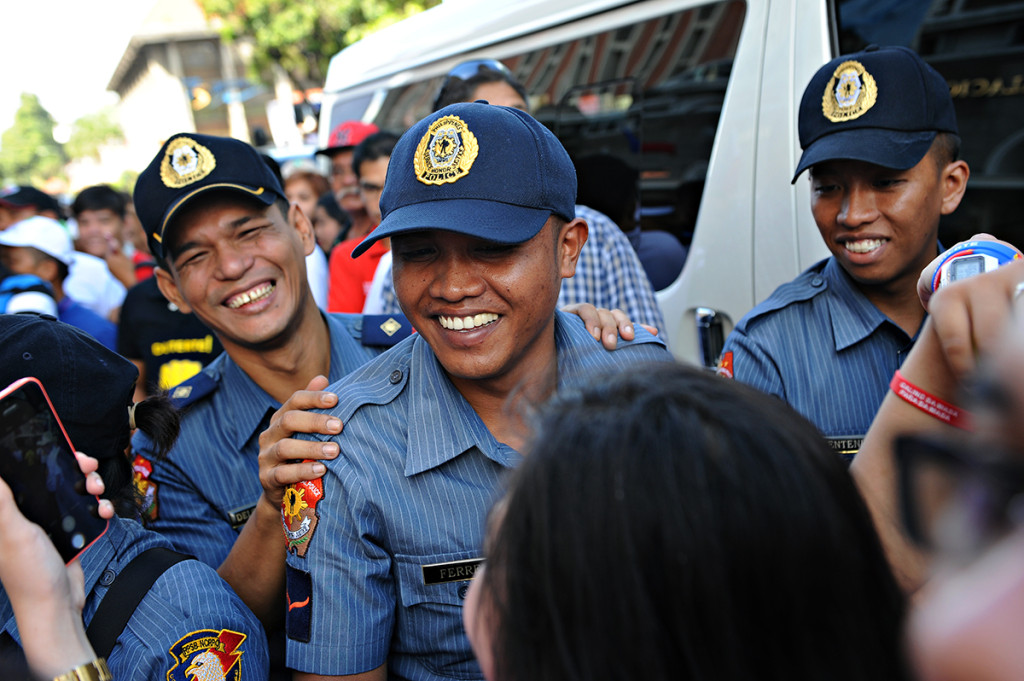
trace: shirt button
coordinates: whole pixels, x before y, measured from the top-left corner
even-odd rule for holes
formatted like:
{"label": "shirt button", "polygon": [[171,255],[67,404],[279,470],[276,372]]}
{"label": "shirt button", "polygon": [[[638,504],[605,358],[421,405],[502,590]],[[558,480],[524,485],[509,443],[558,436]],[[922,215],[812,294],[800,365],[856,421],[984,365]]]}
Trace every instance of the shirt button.
{"label": "shirt button", "polygon": [[403,378],[403,374],[402,371],[396,369],[390,374],[389,378],[390,384],[397,384],[401,382]]}
{"label": "shirt button", "polygon": [[822,286],[824,283],[824,279],[820,276],[814,276],[810,282],[812,286],[817,288]]}
{"label": "shirt button", "polygon": [[99,583],[103,586],[108,586],[113,583],[116,577],[116,573],[110,569],[106,569],[102,574],[100,578]]}
{"label": "shirt button", "polygon": [[469,588],[468,584],[464,584],[459,586],[457,593],[459,598],[464,600],[467,596]]}

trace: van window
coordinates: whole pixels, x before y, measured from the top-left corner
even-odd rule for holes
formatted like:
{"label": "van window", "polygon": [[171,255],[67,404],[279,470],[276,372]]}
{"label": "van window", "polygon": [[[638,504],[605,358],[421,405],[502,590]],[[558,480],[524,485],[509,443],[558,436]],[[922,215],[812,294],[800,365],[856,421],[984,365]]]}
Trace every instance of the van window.
{"label": "van window", "polygon": [[840,53],[854,52],[869,44],[896,44],[911,47],[946,78],[951,88],[962,141],[961,156],[970,165],[971,173],[965,198],[954,215],[943,217],[939,235],[946,247],[977,232],[987,232],[1022,247],[1024,238],[1024,134],[1024,1],[998,0],[838,0],[836,10]]}
{"label": "van window", "polygon": [[[623,174],[616,181],[639,185],[641,208],[593,205],[617,220],[625,231],[634,228],[637,214],[644,229],[660,229],[675,234],[685,245],[690,242],[730,73],[746,10],[744,1],[730,0],[699,6],[577,37],[566,41],[506,56],[502,60],[527,90],[533,114],[556,133],[574,159],[600,157],[604,162],[613,157]],[[390,89],[373,120],[380,126],[400,133],[429,113],[444,78],[438,77]],[[632,203],[634,192],[609,192]],[[495,49],[507,54],[508,47],[499,45]]]}

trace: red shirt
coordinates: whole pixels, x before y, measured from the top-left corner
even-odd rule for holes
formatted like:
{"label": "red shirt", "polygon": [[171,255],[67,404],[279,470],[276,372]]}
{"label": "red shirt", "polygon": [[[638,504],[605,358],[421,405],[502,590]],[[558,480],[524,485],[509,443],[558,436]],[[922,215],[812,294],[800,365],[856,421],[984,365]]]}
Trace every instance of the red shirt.
{"label": "red shirt", "polygon": [[378,264],[382,256],[388,251],[384,240],[375,242],[366,252],[353,260],[351,253],[364,237],[358,237],[341,242],[332,249],[329,261],[328,312],[361,313]]}

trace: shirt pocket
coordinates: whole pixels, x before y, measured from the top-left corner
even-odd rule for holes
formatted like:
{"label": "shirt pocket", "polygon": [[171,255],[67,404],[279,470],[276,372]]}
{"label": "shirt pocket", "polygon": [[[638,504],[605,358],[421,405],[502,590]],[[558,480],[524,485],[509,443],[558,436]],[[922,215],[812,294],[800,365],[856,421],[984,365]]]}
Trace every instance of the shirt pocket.
{"label": "shirt pocket", "polygon": [[392,654],[415,657],[416,663],[422,665],[435,675],[457,679],[480,679],[481,672],[469,645],[462,621],[462,609],[469,586],[469,580],[425,584],[423,565],[434,565],[479,558],[479,552],[462,552],[421,556],[395,555],[398,589],[395,636],[392,642]]}

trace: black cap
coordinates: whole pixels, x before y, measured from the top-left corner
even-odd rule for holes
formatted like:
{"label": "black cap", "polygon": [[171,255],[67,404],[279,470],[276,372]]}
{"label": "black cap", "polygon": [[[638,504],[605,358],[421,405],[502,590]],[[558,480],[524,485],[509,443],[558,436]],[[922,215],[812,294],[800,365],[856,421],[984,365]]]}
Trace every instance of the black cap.
{"label": "black cap", "polygon": [[39,211],[51,210],[57,217],[61,216],[60,206],[55,198],[31,186],[11,186],[0,190],[0,204],[6,204],[15,208],[34,207]]}
{"label": "black cap", "polygon": [[819,69],[805,89],[799,111],[799,137],[803,153],[793,177],[793,181],[807,168],[820,162],[839,159],[858,160],[897,170],[906,170],[917,164],[926,154],[938,132],[959,133],[949,87],[943,77],[911,50],[904,47],[882,47],[870,46],[863,51],[838,57]]}
{"label": "black cap", "polygon": [[133,197],[137,215],[147,235],[152,254],[162,261],[165,257],[163,242],[167,226],[176,212],[201,193],[213,189],[233,190],[255,198],[269,206],[279,199],[287,200],[280,182],[255,149],[247,143],[231,138],[189,133],[180,133],[171,137],[137,180]]}
{"label": "black cap", "polygon": [[83,331],[45,315],[23,314],[2,314],[0,318],[0,388],[26,377],[34,377],[42,383],[74,446],[81,451],[100,460],[123,455],[129,439],[128,407],[131,403],[138,372],[133,364],[105,347]]}

